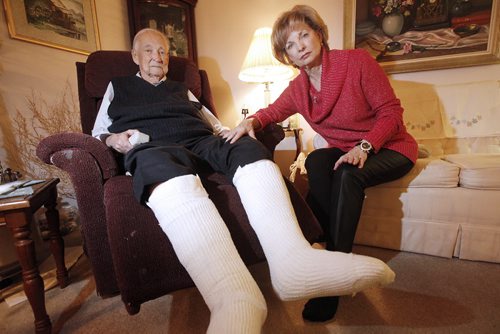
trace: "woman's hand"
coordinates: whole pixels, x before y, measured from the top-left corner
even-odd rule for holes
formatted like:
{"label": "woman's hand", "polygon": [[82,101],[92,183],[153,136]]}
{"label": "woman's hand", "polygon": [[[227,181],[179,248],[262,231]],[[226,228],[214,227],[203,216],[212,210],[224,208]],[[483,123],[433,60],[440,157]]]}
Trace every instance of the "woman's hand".
{"label": "woman's hand", "polygon": [[130,145],[129,139],[134,133],[138,131],[139,130],[131,129],[121,133],[113,134],[106,138],[105,143],[107,146],[112,148],[120,153],[125,154],[134,147],[131,143]]}
{"label": "woman's hand", "polygon": [[361,149],[358,144],[357,146],[353,147],[350,151],[340,157],[336,162],[333,169],[336,170],[341,164],[346,163],[359,166],[357,167],[361,169],[364,165],[364,164],[368,157],[368,153],[365,152],[361,150]]}
{"label": "woman's hand", "polygon": [[245,135],[248,135],[253,138],[256,138],[255,134],[254,123],[255,122],[259,122],[253,118],[247,118],[242,121],[238,126],[227,132],[222,135],[222,137],[226,139],[226,143],[228,141],[232,144],[235,142],[240,138]]}

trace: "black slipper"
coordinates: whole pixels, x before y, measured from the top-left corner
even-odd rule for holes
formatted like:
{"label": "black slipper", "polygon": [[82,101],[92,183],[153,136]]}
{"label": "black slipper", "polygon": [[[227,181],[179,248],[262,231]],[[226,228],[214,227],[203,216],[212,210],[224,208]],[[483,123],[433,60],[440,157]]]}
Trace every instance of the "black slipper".
{"label": "black slipper", "polygon": [[322,297],[310,299],[305,305],[302,314],[303,319],[314,322],[323,322],[331,319],[335,316],[339,302],[339,296],[333,296],[331,297]]}

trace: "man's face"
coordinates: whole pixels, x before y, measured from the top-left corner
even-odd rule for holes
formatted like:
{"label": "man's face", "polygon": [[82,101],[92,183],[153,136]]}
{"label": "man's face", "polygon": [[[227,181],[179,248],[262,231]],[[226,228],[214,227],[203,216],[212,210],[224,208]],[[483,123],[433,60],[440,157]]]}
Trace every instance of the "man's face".
{"label": "man's face", "polygon": [[158,83],[168,72],[168,66],[169,58],[168,53],[169,49],[168,44],[164,36],[160,32],[152,31],[147,31],[140,34],[136,40],[134,47],[133,45],[132,56],[134,61],[139,67],[141,77],[152,84]]}

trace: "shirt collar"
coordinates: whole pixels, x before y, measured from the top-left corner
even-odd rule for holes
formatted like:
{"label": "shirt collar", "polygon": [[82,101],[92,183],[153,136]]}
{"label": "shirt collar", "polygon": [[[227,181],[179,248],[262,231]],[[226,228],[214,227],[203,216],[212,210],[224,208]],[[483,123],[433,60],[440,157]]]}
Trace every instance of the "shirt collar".
{"label": "shirt collar", "polygon": [[[158,83],[154,84],[156,86],[160,84],[166,80],[166,76],[164,76]],[[139,70],[136,74],[136,76],[142,78],[140,74],[140,72]]]}

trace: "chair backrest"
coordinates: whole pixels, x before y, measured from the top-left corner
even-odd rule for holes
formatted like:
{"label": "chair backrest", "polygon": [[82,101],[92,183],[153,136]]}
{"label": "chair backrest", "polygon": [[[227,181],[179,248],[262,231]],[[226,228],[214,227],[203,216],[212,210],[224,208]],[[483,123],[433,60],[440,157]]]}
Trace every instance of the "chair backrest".
{"label": "chair backrest", "polygon": [[[77,80],[80,109],[81,124],[83,133],[90,134],[94,124],[97,113],[107,86],[111,79],[115,77],[132,75],[138,72],[138,66],[133,62],[130,51],[106,51],[100,50],[89,55],[86,62],[77,62]],[[199,100],[204,105],[217,116],[206,72],[199,69],[195,63],[185,58],[171,56],[169,63],[168,78],[172,80],[183,82],[187,87]]]}

